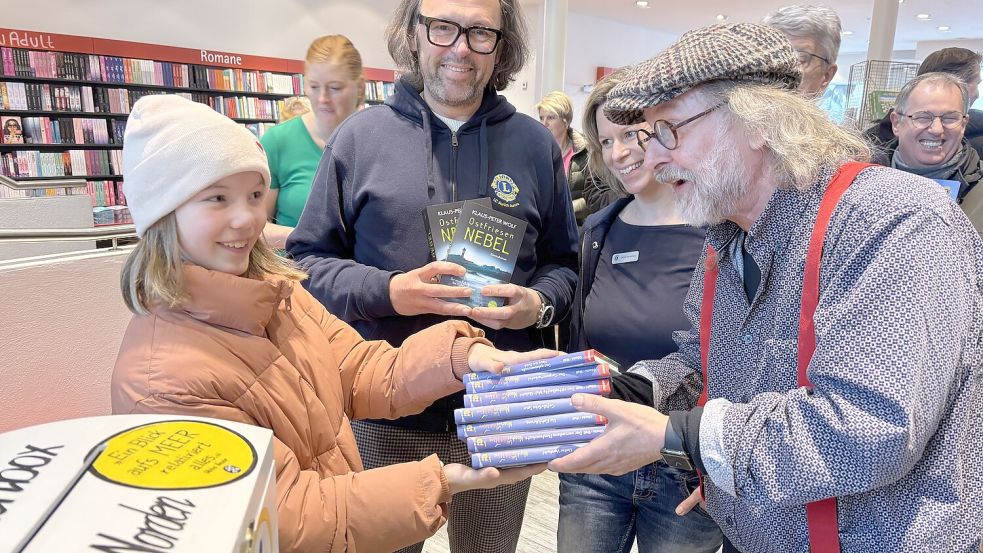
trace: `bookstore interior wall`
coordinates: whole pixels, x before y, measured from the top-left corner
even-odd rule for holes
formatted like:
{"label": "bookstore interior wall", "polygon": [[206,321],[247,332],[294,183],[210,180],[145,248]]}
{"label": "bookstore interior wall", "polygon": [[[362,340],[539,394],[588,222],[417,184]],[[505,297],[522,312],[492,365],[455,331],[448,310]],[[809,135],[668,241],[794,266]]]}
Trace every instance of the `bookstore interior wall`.
{"label": "bookstore interior wall", "polygon": [[[0,173],[23,182],[78,178],[86,180],[85,192],[91,197],[95,225],[130,223],[122,190],[122,146],[127,114],[138,99],[148,94],[175,93],[207,105],[237,121],[259,137],[277,122],[284,98],[303,94],[302,61],[200,49],[192,49],[58,34],[19,29],[0,29]],[[392,90],[393,71],[366,67],[366,97],[371,104],[381,102]],[[0,197],[47,196],[74,194],[79,188],[40,188],[32,190],[14,190],[0,186]]]}

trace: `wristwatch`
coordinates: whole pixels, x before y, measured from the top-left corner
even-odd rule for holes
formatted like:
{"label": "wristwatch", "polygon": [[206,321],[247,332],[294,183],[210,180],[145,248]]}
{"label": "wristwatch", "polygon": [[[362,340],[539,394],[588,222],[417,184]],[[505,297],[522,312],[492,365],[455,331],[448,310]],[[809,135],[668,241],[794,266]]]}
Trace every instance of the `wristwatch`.
{"label": "wristwatch", "polygon": [[667,421],[664,446],[660,452],[664,460],[669,466],[686,471],[691,471],[695,469],[691,459],[686,451],[681,437],[675,431],[672,426],[671,421]]}
{"label": "wristwatch", "polygon": [[539,296],[541,300],[541,304],[536,325],[537,329],[545,328],[551,325],[554,317],[555,311],[554,307],[545,296],[545,295],[537,290],[534,290]]}

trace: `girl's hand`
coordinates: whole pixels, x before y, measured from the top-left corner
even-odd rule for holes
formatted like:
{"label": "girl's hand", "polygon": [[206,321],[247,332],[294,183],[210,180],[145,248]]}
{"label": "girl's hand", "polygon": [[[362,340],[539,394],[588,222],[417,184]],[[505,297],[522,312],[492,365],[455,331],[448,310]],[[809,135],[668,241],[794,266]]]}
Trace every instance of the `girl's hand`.
{"label": "girl's hand", "polygon": [[472,372],[486,371],[499,374],[506,365],[511,365],[539,359],[555,357],[563,352],[543,348],[527,352],[503,351],[484,344],[476,343],[470,349],[468,353],[468,363]]}
{"label": "girl's hand", "polygon": [[489,467],[476,470],[461,464],[452,463],[444,465],[443,469],[452,495],[461,492],[473,489],[484,489],[491,488],[501,485],[513,484],[526,479],[545,470],[547,464],[539,464],[513,468],[500,469]]}

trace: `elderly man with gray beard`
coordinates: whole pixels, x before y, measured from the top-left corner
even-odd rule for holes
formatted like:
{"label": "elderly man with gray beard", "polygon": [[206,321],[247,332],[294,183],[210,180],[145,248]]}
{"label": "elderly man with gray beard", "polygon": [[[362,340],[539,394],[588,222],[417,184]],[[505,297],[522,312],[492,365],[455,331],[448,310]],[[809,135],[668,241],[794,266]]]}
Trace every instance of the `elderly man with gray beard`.
{"label": "elderly man with gray beard", "polygon": [[[628,402],[586,395],[573,396],[578,409],[608,417],[606,434],[549,466],[555,471],[622,474],[662,458],[673,465],[701,470],[706,508],[726,535],[725,550],[753,553],[824,552],[969,552],[978,550],[983,523],[983,424],[983,242],[967,218],[936,183],[917,175],[866,164],[870,148],[854,134],[835,125],[810,101],[793,92],[802,78],[793,49],[779,30],[755,24],[717,25],[687,33],[665,51],[631,69],[628,77],[611,92],[604,113],[619,125],[647,121],[653,132],[639,134],[646,150],[645,165],[673,186],[684,217],[692,224],[708,224],[706,251],[695,272],[685,305],[692,329],[675,335],[679,352],[630,368],[653,383]],[[702,499],[699,489],[676,510],[684,513]]]}

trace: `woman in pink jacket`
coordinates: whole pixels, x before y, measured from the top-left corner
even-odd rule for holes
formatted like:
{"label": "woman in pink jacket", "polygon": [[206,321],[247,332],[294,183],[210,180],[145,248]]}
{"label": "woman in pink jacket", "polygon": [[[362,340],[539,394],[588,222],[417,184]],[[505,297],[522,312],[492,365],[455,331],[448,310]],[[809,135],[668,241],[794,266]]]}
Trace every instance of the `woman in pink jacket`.
{"label": "woman in pink jacket", "polygon": [[363,471],[349,420],[361,418],[394,418],[422,411],[431,401],[463,388],[461,377],[472,370],[499,371],[504,365],[556,354],[545,349],[522,354],[495,350],[478,330],[459,320],[440,324],[412,336],[398,350],[383,342],[369,342],[328,312],[299,285],[306,275],[270,249],[260,238],[266,219],[264,200],[271,180],[262,146],[247,130],[207,107],[176,96],[148,96],[135,103],[127,124],[124,151],[124,190],[141,241],[125,263],[121,278],[124,301],[135,314],[123,338],[112,381],[112,404],[114,413],[165,413],[213,417],[263,426],[274,432],[281,551],[388,551],[429,538],[445,521],[447,505],[455,492],[516,482],[543,470],[544,465],[501,471],[441,463],[434,454],[420,461]]}

